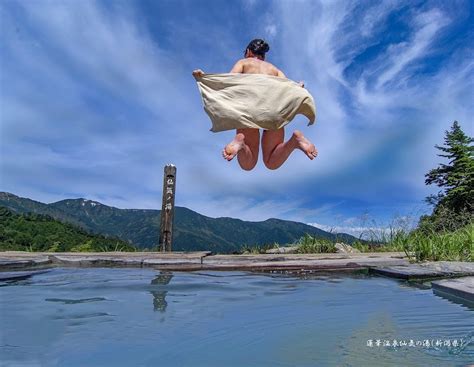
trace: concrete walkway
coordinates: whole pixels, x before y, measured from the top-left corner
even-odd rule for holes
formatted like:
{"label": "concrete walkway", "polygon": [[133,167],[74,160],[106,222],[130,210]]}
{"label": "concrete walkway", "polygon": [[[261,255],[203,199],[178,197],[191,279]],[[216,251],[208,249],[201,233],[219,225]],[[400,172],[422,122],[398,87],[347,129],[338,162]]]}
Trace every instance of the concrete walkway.
{"label": "concrete walkway", "polygon": [[[104,267],[108,266],[129,267],[150,267],[162,270],[179,271],[211,270],[244,271],[282,271],[295,272],[308,271],[312,272],[347,271],[364,271],[368,273],[406,280],[422,280],[427,281],[436,279],[457,278],[456,280],[433,281],[432,286],[435,293],[442,296],[451,296],[471,305],[474,299],[474,262],[428,262],[411,264],[403,252],[351,253],[311,254],[270,254],[248,255],[212,255],[210,251],[192,252],[174,252],[170,253],[152,252],[129,252],[71,253],[43,253],[13,252],[0,252],[0,280],[13,279],[23,279],[29,276],[33,276],[37,270],[57,266],[71,266]],[[23,274],[19,273],[21,269]]]}

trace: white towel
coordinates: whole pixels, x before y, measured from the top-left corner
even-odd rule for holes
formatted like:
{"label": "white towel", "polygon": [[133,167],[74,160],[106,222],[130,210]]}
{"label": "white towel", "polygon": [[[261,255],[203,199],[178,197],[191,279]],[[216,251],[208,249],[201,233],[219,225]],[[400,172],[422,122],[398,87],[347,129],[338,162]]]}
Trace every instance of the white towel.
{"label": "white towel", "polygon": [[284,78],[260,74],[224,73],[222,74],[206,74],[196,79],[202,98],[204,109],[212,121],[211,131],[216,132],[241,128],[260,128],[270,130],[277,130],[288,124],[298,113],[307,117],[310,125],[314,123],[316,114],[316,109],[313,98],[309,92],[294,81]]}

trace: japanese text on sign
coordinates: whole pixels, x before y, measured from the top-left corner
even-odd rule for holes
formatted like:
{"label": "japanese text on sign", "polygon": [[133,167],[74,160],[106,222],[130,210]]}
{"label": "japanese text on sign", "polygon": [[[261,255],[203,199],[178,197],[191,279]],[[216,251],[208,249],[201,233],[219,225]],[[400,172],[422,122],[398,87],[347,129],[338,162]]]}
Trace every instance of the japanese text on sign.
{"label": "japanese text on sign", "polygon": [[166,182],[167,183],[166,190],[166,199],[165,210],[169,211],[170,210],[172,209],[172,204],[168,201],[171,201],[173,197],[173,191],[172,186],[174,183],[173,179],[172,178],[168,178]]}

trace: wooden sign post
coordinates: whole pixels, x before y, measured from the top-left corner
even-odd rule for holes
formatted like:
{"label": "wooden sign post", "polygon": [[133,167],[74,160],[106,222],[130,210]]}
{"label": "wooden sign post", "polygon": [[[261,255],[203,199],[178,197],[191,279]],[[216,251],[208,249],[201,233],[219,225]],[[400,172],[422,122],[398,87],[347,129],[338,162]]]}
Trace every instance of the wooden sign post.
{"label": "wooden sign post", "polygon": [[168,251],[172,251],[172,235],[174,212],[175,193],[176,183],[176,166],[169,164],[164,167],[163,199],[162,203],[159,247],[162,252]]}

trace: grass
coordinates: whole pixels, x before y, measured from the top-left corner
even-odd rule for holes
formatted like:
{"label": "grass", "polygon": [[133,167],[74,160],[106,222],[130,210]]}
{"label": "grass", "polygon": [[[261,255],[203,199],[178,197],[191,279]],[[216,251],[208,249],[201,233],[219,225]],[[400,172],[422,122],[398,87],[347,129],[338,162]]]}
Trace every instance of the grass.
{"label": "grass", "polygon": [[335,246],[335,242],[330,241],[325,239],[318,239],[307,234],[301,238],[297,243],[298,249],[297,253],[333,253],[337,252]]}
{"label": "grass", "polygon": [[[388,237],[380,238],[374,237],[367,241],[358,241],[352,244],[352,246],[362,252],[405,252],[408,258],[413,261],[465,261],[470,262],[474,261],[474,223],[452,232],[438,232],[424,228],[423,230],[419,229],[408,231],[400,229],[389,232]],[[307,234],[292,245],[298,247],[297,253],[307,254],[310,253],[336,253],[336,242],[325,239],[316,238]],[[241,253],[252,254],[264,254],[269,248],[281,247],[276,243],[272,245],[255,246],[243,246]]]}
{"label": "grass", "polygon": [[411,254],[410,256],[413,260],[420,261],[428,260],[435,261],[443,260],[450,261],[466,261],[470,262],[474,261],[474,222],[464,227],[453,232],[442,232],[440,233],[432,231],[414,231],[399,239],[399,243],[403,245],[405,252]]}
{"label": "grass", "polygon": [[138,249],[134,248],[131,250],[126,248],[118,243],[115,244],[114,248],[113,248],[105,246],[100,246],[99,248],[99,252],[136,252],[137,250]]}
{"label": "grass", "polygon": [[267,250],[280,247],[277,243],[272,243],[274,244],[256,245],[243,245],[239,253],[242,254],[265,254]]}

